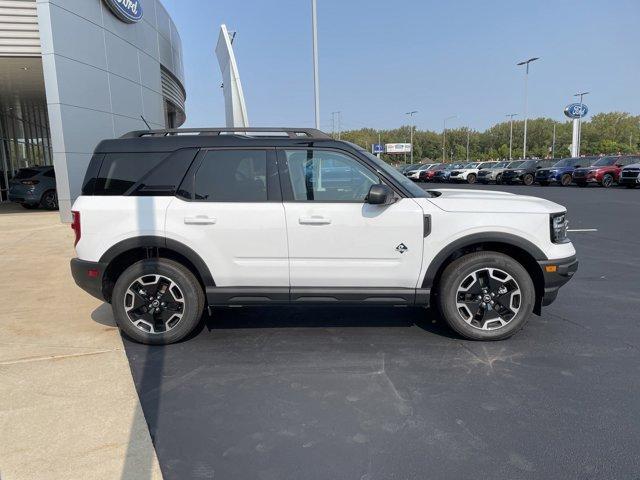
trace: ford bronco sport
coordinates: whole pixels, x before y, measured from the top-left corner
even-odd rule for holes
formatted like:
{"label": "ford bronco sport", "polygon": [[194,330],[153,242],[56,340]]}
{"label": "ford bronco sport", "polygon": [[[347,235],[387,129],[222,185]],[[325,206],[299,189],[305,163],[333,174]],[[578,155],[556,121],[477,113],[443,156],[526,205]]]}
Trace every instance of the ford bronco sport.
{"label": "ford bronco sport", "polygon": [[567,236],[566,208],[542,199],[499,192],[448,189],[426,191],[359,146],[334,139],[314,129],[230,129],[137,131],[99,144],[89,164],[82,191],[72,207],[77,257],[70,262],[75,282],[92,295],[111,303],[118,327],[137,342],[163,345],[181,340],[197,326],[206,307],[290,304],[436,306],[448,325],[468,339],[493,340],[507,338],[522,328],[532,313],[555,300],[559,288],[569,280],[577,268],[574,248]]}

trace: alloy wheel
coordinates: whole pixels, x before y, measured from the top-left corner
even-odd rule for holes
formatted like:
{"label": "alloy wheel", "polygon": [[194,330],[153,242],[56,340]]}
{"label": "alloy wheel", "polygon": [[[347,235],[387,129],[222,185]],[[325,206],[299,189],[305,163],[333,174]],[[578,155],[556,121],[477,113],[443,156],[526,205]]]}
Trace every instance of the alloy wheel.
{"label": "alloy wheel", "polygon": [[520,309],[522,301],[522,294],[519,285],[511,275],[500,269],[488,267],[476,270],[464,277],[458,287],[456,295],[456,304],[459,315],[469,325],[480,330],[495,330],[506,326],[517,314]]}
{"label": "alloy wheel", "polygon": [[46,193],[45,194],[42,199],[42,203],[45,208],[51,210],[58,208],[58,204],[57,193],[54,191],[50,191]]}
{"label": "alloy wheel", "polygon": [[124,296],[124,307],[128,318],[136,328],[146,333],[159,334],[169,331],[176,327],[182,318],[185,310],[185,300],[182,290],[174,281],[165,275],[151,274],[139,277],[130,284]]}

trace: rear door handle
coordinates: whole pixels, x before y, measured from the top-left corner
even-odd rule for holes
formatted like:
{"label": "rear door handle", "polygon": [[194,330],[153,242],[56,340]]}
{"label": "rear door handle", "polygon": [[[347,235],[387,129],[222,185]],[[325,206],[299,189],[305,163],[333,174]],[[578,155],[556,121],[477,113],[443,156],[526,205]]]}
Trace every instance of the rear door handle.
{"label": "rear door handle", "polygon": [[331,219],[320,215],[313,215],[309,216],[305,216],[299,217],[299,224],[320,225],[326,225],[331,223]]}
{"label": "rear door handle", "polygon": [[216,218],[211,217],[204,215],[196,215],[198,216],[188,217],[184,217],[184,223],[192,225],[211,225],[216,223]]}

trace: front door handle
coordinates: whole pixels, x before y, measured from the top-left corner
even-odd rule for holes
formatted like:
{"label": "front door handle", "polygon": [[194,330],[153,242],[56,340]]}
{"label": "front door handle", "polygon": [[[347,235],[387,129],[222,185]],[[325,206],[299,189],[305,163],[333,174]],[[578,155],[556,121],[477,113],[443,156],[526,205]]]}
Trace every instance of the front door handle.
{"label": "front door handle", "polygon": [[211,225],[216,223],[216,218],[211,217],[204,215],[196,215],[198,216],[188,217],[184,217],[184,223],[191,225]]}
{"label": "front door handle", "polygon": [[299,224],[320,225],[326,225],[331,223],[331,219],[320,215],[313,215],[309,216],[305,216],[299,217]]}

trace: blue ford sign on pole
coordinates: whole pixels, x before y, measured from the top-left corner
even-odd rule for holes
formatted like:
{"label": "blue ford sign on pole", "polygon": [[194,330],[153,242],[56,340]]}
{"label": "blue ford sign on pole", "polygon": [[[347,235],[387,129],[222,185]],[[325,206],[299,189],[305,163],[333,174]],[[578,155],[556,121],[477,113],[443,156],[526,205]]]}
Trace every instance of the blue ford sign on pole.
{"label": "blue ford sign on pole", "polygon": [[586,105],[582,103],[573,103],[566,106],[564,110],[564,115],[573,120],[571,154],[572,157],[578,157],[580,153],[580,141],[581,119],[588,113],[588,109]]}
{"label": "blue ford sign on pole", "polygon": [[384,145],[380,144],[373,144],[372,147],[372,153],[375,154],[379,154],[384,153]]}
{"label": "blue ford sign on pole", "polygon": [[104,0],[105,3],[116,16],[122,21],[126,23],[137,23],[143,18],[143,11],[140,0]]}
{"label": "blue ford sign on pole", "polygon": [[569,118],[573,119],[582,118],[587,115],[588,109],[586,105],[581,103],[573,103],[567,106],[566,106],[564,110],[564,114]]}

